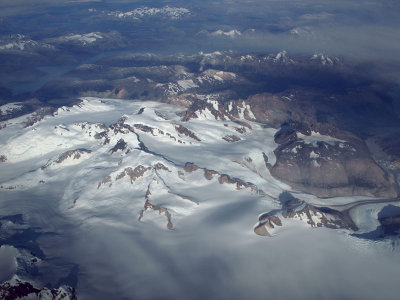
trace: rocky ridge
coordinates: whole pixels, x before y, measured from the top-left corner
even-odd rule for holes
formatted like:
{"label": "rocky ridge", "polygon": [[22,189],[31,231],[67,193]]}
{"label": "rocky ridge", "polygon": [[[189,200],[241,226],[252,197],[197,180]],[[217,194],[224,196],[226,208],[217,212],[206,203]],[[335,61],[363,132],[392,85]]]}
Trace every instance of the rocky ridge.
{"label": "rocky ridge", "polygon": [[14,276],[11,280],[4,282],[0,284],[0,298],[5,300],[22,299],[40,299],[63,300],[76,300],[77,298],[75,290],[69,287],[65,286],[59,288],[55,288],[51,289],[45,287],[41,288],[36,288],[31,282],[22,280],[17,277],[19,276]]}
{"label": "rocky ridge", "polygon": [[333,229],[344,229],[352,231],[356,231],[359,229],[348,215],[339,211],[325,207],[318,207],[307,203],[301,200],[295,198],[288,193],[290,197],[281,197],[284,198],[281,209],[276,210],[266,213],[261,214],[258,219],[258,223],[254,227],[254,231],[257,235],[266,236],[273,236],[280,227],[285,226],[285,219],[295,220],[304,222],[312,227],[325,227]]}

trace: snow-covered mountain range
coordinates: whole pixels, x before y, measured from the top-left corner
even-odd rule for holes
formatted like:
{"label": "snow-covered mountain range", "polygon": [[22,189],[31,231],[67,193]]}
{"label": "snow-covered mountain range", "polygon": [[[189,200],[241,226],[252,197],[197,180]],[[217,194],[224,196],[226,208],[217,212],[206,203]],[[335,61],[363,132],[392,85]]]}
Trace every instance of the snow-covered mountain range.
{"label": "snow-covered mountain range", "polygon": [[[332,158],[319,158],[333,153],[321,154],[320,145],[333,146],[353,152],[358,151],[346,141],[318,133],[309,135],[297,134],[302,143],[291,144],[289,150],[277,150],[282,142],[277,136],[278,129],[266,128],[257,123],[255,107],[243,102],[229,102],[224,111],[218,101],[207,98],[197,100],[204,104],[196,109],[153,102],[123,101],[94,98],[84,98],[80,104],[70,107],[63,107],[31,125],[29,115],[7,121],[2,131],[0,150],[2,161],[1,190],[10,192],[36,189],[43,185],[50,186],[58,182],[65,184],[60,208],[64,213],[76,216],[89,216],[95,211],[116,212],[129,208],[132,218],[164,228],[172,229],[179,225],[181,219],[188,217],[203,206],[217,205],[218,201],[235,201],[222,196],[227,192],[241,197],[246,196],[255,203],[262,201],[274,208],[279,195],[287,191],[299,192],[270,175],[283,179],[282,168],[291,168],[291,163],[284,163],[281,155],[295,154],[310,148],[311,169],[319,169],[323,163],[330,167]],[[208,191],[221,195],[221,199],[215,202],[208,200]],[[357,226],[347,226],[351,230],[356,230]]]}
{"label": "snow-covered mountain range", "polygon": [[[98,261],[90,258],[107,259],[109,269],[116,261],[107,254],[122,231],[143,235],[147,241],[143,245],[147,250],[165,246],[167,231],[178,246],[187,239],[182,236],[197,234],[203,238],[225,240],[229,236],[235,239],[239,236],[246,249],[263,247],[260,238],[281,237],[283,242],[294,233],[313,243],[314,230],[332,230],[323,234],[335,240],[346,237],[348,243],[366,241],[372,231],[387,232],[389,235],[374,235],[379,241],[376,247],[385,247],[395,233],[396,219],[386,213],[384,219],[379,212],[390,203],[396,204],[396,198],[354,197],[334,197],[323,199],[305,193],[292,182],[283,183],[274,170],[278,164],[286,164],[287,169],[299,162],[282,160],[282,153],[306,155],[312,161],[322,167],[324,155],[334,155],[336,147],[351,152],[358,151],[353,141],[296,128],[296,135],[284,133],[281,129],[260,123],[261,115],[255,101],[232,101],[221,103],[211,97],[199,96],[190,100],[178,99],[170,104],[148,101],[132,101],[86,97],[72,107],[64,106],[51,113],[23,115],[3,122],[0,137],[0,193],[4,205],[20,199],[28,208],[23,214],[35,227],[48,226],[44,216],[54,213],[51,230],[58,236],[69,236],[62,243],[62,249],[52,243],[51,235],[40,244],[50,258],[59,253],[81,267],[86,276],[79,275],[78,296],[98,294],[101,299],[117,292],[115,288],[129,296],[129,289],[119,285],[125,281],[119,275],[114,287],[105,291],[99,283]],[[19,261],[19,268],[12,280],[1,284],[1,292],[15,291],[25,287],[26,294],[43,295],[51,291],[40,283],[29,282],[23,261]],[[75,291],[61,281],[51,293],[75,299]],[[83,237],[96,245],[93,249],[80,249],[85,243],[70,242]],[[93,228],[99,227],[114,233],[99,239]],[[136,273],[127,265],[119,268],[122,277]],[[147,287],[134,284],[139,293],[146,293]],[[127,239],[130,249],[138,247],[135,240]],[[152,270],[140,265],[138,272],[146,273]],[[18,108],[16,104],[5,107],[5,111]],[[271,240],[279,247],[273,251],[279,251],[280,240]],[[150,253],[143,258],[147,261],[154,258]],[[12,230],[16,232],[28,230],[21,227]],[[2,220],[0,230],[7,229]],[[189,265],[196,264],[196,260],[188,260]],[[323,151],[324,145],[333,149]],[[211,76],[224,76],[213,72]],[[260,259],[265,253],[257,253]],[[202,234],[211,230],[213,234]],[[373,213],[368,209],[375,207]],[[32,209],[40,214],[31,213]]]}
{"label": "snow-covered mountain range", "polygon": [[164,17],[169,18],[174,20],[179,19],[185,16],[190,14],[190,10],[186,8],[178,7],[170,7],[168,5],[160,8],[148,7],[146,6],[137,8],[133,10],[124,12],[120,11],[116,11],[108,12],[107,15],[110,16],[121,19],[126,19],[139,20],[143,18],[154,17]]}

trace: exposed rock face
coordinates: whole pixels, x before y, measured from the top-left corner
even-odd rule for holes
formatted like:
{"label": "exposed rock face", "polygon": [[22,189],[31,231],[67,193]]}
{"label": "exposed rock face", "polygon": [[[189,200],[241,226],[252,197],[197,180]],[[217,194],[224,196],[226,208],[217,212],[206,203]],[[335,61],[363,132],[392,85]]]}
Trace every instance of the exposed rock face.
{"label": "exposed rock face", "polygon": [[268,229],[273,229],[277,226],[282,226],[282,224],[281,219],[277,216],[271,216],[267,214],[263,214],[263,215],[259,217],[259,223],[254,227],[254,231],[257,235],[264,236],[271,236],[270,231],[269,233]]}
{"label": "exposed rock face", "polygon": [[5,300],[22,299],[45,299],[62,300],[60,299],[69,300],[76,300],[75,289],[65,286],[61,287],[57,289],[40,288],[36,288],[29,282],[20,280],[16,275],[12,280],[4,282],[0,286],[0,298]]}
{"label": "exposed rock face", "polygon": [[195,134],[195,133],[191,131],[187,128],[181,125],[176,125],[178,126],[175,126],[176,131],[181,134],[185,135],[197,141],[201,141]]}
{"label": "exposed rock face", "polygon": [[268,156],[264,153],[266,152],[262,152],[263,156],[264,162],[268,170],[271,170],[272,166],[269,162]]}
{"label": "exposed rock face", "polygon": [[154,168],[157,170],[162,170],[166,171],[171,172],[171,170],[169,170],[169,168],[165,166],[165,165],[161,163],[156,163],[158,164],[154,165]]}
{"label": "exposed rock face", "polygon": [[[126,117],[121,117],[116,123],[111,125],[108,127],[103,124],[94,124],[96,125],[86,123],[82,124],[82,129],[86,129],[88,134],[98,140],[103,140],[103,145],[109,144],[113,135],[128,135],[134,133],[134,128],[129,125],[130,124],[125,124]],[[120,138],[114,147],[110,150],[111,154],[112,154],[120,150],[122,151],[126,149],[127,145],[128,145],[123,138]]]}
{"label": "exposed rock face", "polygon": [[221,138],[228,142],[236,142],[241,140],[238,136],[234,135],[227,135]]}
{"label": "exposed rock face", "polygon": [[100,182],[98,184],[97,190],[98,189],[102,186],[100,185],[106,185],[104,184],[110,183],[110,187],[112,184],[112,180],[111,176],[108,176]]}
{"label": "exposed rock face", "polygon": [[252,96],[248,99],[249,104],[254,115],[257,121],[267,124],[271,127],[278,128],[282,124],[287,121],[291,119],[291,115],[283,100],[276,96],[269,94],[260,94]]}
{"label": "exposed rock face", "polygon": [[[144,176],[147,172],[153,169],[158,171],[162,170],[164,171],[171,172],[171,170],[163,164],[159,162],[152,167],[146,167],[142,165],[139,165],[134,168],[130,167],[125,168],[124,170],[115,177],[115,181],[121,180],[122,179],[127,176],[130,180],[131,184],[132,184],[140,178]],[[105,177],[102,181],[98,183],[98,189],[103,185],[110,183],[110,187],[112,184],[112,177],[110,176]]]}
{"label": "exposed rock face", "polygon": [[[148,133],[149,133],[154,136],[159,136],[159,135],[168,137],[176,142],[181,143],[179,144],[183,144],[187,143],[179,139],[170,133],[162,130],[161,129],[142,124],[133,124],[134,128],[143,132]],[[181,125],[177,125],[179,126],[175,126],[176,131],[189,137],[190,137],[195,140],[200,141],[196,135],[191,131],[185,127]],[[128,125],[126,123],[125,125],[127,128],[130,127],[130,130],[134,131],[135,130]]]}
{"label": "exposed rock face", "polygon": [[82,155],[86,153],[91,153],[91,151],[90,150],[82,149],[79,149],[75,150],[71,150],[66,152],[59,156],[59,158],[54,162],[58,163],[62,163],[65,160],[71,157],[75,160],[75,159],[79,159],[81,156]]}
{"label": "exposed rock face", "polygon": [[321,227],[323,226],[328,228],[337,229],[341,228],[355,231],[358,230],[357,226],[353,222],[350,217],[338,211],[329,208],[323,207],[317,207],[309,204],[301,203],[297,205],[286,205],[283,215],[286,218],[297,219],[305,221],[312,227]]}
{"label": "exposed rock face", "polygon": [[216,119],[219,117],[224,117],[218,112],[220,111],[215,110],[212,104],[205,101],[203,101],[197,98],[192,98],[191,100],[191,104],[186,111],[182,112],[182,119],[183,121],[187,121],[191,119],[197,119],[198,117],[197,113],[201,113],[203,111],[208,110],[213,114]]}
{"label": "exposed rock face", "polygon": [[116,180],[119,180],[126,176],[130,177],[131,183],[132,183],[138,179],[138,178],[143,176],[147,171],[151,169],[152,168],[148,167],[147,168],[141,165],[139,165],[133,169],[130,167],[123,169],[125,170],[118,175],[117,174]]}
{"label": "exposed rock face", "polygon": [[276,133],[274,139],[277,144],[283,144],[297,140],[297,135],[295,129],[288,125],[283,125],[280,130]]}
{"label": "exposed rock face", "polygon": [[145,200],[144,209],[140,212],[138,220],[141,221],[144,215],[145,211],[150,209],[151,210],[158,211],[160,215],[164,214],[167,220],[167,228],[171,230],[174,228],[172,221],[172,216],[168,209],[151,203],[150,200],[151,190],[150,192],[151,182],[148,186],[145,197]]}
{"label": "exposed rock face", "polygon": [[139,148],[144,151],[146,152],[150,151],[149,150],[146,145],[142,142],[139,143]]}
{"label": "exposed rock face", "polygon": [[110,149],[111,154],[112,154],[120,150],[123,151],[126,149],[127,145],[127,143],[122,139],[120,139],[112,149]]}
{"label": "exposed rock face", "polygon": [[101,131],[103,132],[99,132],[94,135],[94,138],[97,139],[101,139],[107,137],[107,131]]}
{"label": "exposed rock face", "polygon": [[358,228],[349,216],[345,213],[325,207],[319,207],[308,204],[300,200],[295,198],[288,193],[289,197],[287,197],[282,202],[282,209],[273,211],[260,215],[258,222],[254,228],[254,232],[259,235],[266,236],[270,236],[273,234],[275,227],[284,225],[282,220],[287,219],[299,220],[307,223],[312,227],[325,227],[333,229],[345,229],[357,232]]}
{"label": "exposed rock face", "polygon": [[187,121],[191,119],[195,119],[204,114],[210,115],[217,120],[229,120],[238,124],[241,125],[239,133],[245,133],[247,128],[252,129],[251,125],[245,120],[252,121],[258,121],[252,112],[253,108],[250,104],[250,100],[233,100],[227,101],[220,93],[207,98],[201,97],[203,95],[189,94],[191,95],[186,95],[185,102],[187,109],[180,113],[183,121]]}
{"label": "exposed rock face", "polygon": [[271,236],[267,229],[268,225],[259,223],[260,224],[258,224],[254,227],[254,231],[257,235],[262,236]]}
{"label": "exposed rock face", "polygon": [[184,171],[190,173],[195,171],[199,169],[200,168],[196,165],[192,163],[188,162],[189,163],[186,163],[184,167]]}
{"label": "exposed rock face", "polygon": [[204,176],[207,180],[211,180],[213,179],[215,175],[220,175],[219,172],[213,170],[205,169],[204,170]]}
{"label": "exposed rock face", "polygon": [[64,161],[70,158],[72,158],[72,160],[77,160],[81,158],[83,156],[82,155],[91,153],[91,150],[83,149],[77,149],[75,150],[71,150],[67,151],[62,154],[53,162],[51,160],[41,167],[42,170],[46,169],[54,163],[59,164],[63,163]]}
{"label": "exposed rock face", "polygon": [[[283,129],[276,134],[275,141],[281,145],[274,151],[277,159],[275,164],[270,170],[272,175],[282,181],[298,189],[315,195],[319,197],[330,197],[350,195],[357,195],[391,197],[396,197],[398,192],[397,184],[392,176],[379,167],[371,157],[363,142],[354,138],[349,141],[341,140],[314,132],[304,135],[291,127]],[[307,133],[307,128],[302,128],[303,132]]]}
{"label": "exposed rock face", "polygon": [[153,136],[154,134],[154,130],[156,129],[149,126],[141,124],[134,124],[134,126],[135,128],[140,130],[144,132],[151,133]]}
{"label": "exposed rock face", "polygon": [[220,184],[223,184],[225,183],[232,184],[237,182],[228,175],[224,174],[223,174],[219,176],[218,180]]}
{"label": "exposed rock face", "polygon": [[207,180],[212,180],[216,175],[218,178],[218,182],[221,184],[235,184],[237,190],[248,188],[255,192],[259,194],[264,195],[265,193],[255,185],[251,183],[247,182],[244,181],[238,178],[234,178],[226,174],[222,174],[214,170],[212,170],[205,168],[201,168],[196,165],[192,163],[186,163],[184,169],[185,172],[189,173],[197,171],[197,170],[202,169],[204,173],[203,172],[204,176]]}

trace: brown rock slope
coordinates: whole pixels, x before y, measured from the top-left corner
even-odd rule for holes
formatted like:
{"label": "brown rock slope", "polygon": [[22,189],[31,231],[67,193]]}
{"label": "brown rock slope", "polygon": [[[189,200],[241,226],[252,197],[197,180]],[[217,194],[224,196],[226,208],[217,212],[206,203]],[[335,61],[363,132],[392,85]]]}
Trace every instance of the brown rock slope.
{"label": "brown rock slope", "polygon": [[313,194],[319,197],[330,197],[352,195],[377,196],[390,198],[398,196],[398,187],[394,177],[379,166],[372,158],[364,143],[360,140],[354,137],[350,138],[349,141],[337,141],[331,142],[322,140],[311,143],[306,142],[308,136],[302,136],[304,139],[296,137],[298,132],[291,128],[279,131],[276,136],[276,142],[280,144],[275,153],[277,159],[275,164],[269,169],[272,175],[282,181],[302,191]]}

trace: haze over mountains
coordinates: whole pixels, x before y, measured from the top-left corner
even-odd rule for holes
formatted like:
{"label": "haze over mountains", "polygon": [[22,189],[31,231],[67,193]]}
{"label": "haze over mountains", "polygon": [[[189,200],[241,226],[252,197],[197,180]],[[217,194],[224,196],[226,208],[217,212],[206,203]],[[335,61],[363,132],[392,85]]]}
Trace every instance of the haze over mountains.
{"label": "haze over mountains", "polygon": [[398,299],[400,209],[399,204],[400,165],[399,62],[396,54],[400,47],[397,35],[399,5],[392,1],[248,1],[38,1],[34,4],[21,0],[0,5],[0,299],[17,299],[25,297],[44,299],[246,299],[251,298]]}

